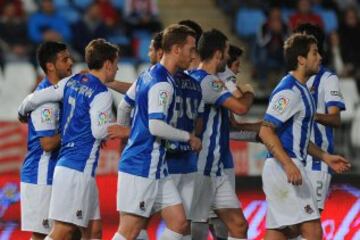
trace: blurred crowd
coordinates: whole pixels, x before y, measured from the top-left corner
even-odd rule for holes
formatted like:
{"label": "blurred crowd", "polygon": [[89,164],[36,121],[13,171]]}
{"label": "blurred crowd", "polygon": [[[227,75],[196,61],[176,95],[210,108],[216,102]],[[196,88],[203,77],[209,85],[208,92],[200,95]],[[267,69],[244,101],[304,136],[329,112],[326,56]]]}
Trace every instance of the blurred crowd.
{"label": "blurred crowd", "polygon": [[[326,36],[323,57],[323,64],[342,77],[352,77],[356,79],[359,90],[360,84],[360,23],[359,19],[360,1],[354,0],[273,0],[266,1],[258,0],[216,0],[218,6],[230,16],[232,16],[233,29],[239,37],[248,43],[248,54],[254,68],[252,73],[255,79],[259,80],[259,86],[271,89],[274,83],[271,76],[277,76],[285,71],[282,50],[283,43],[286,38],[298,24],[306,22],[319,25],[324,29]],[[250,21],[255,29],[244,31],[244,21]]]}
{"label": "blurred crowd", "polygon": [[72,53],[76,61],[82,61],[84,54],[84,48],[89,41],[95,38],[104,38],[120,46],[122,50],[122,57],[134,60],[136,61],[139,49],[139,42],[143,36],[147,36],[151,37],[152,33],[161,30],[162,26],[158,16],[157,0],[0,0],[0,63],[2,67],[5,62],[15,62],[28,61],[35,62],[34,56],[34,52],[38,44],[46,40],[51,40],[62,41],[66,43],[71,47]]}

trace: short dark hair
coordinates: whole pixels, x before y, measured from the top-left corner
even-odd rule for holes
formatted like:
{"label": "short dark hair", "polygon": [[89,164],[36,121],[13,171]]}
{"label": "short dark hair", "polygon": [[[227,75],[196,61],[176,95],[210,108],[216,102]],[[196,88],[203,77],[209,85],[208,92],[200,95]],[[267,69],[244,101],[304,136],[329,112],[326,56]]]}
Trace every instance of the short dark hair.
{"label": "short dark hair", "polygon": [[240,48],[234,45],[230,45],[229,51],[229,55],[230,57],[228,61],[227,62],[228,67],[230,67],[233,62],[237,60],[237,58],[238,58],[243,54],[243,50]]}
{"label": "short dark hair", "polygon": [[307,34],[312,35],[316,38],[317,42],[318,50],[322,55],[324,48],[325,34],[323,30],[320,26],[309,23],[302,23],[304,24],[299,24],[294,31],[294,33],[303,33]]}
{"label": "short dark hair", "polygon": [[184,20],[180,21],[179,20],[178,24],[186,26],[192,29],[196,34],[196,45],[197,45],[200,38],[203,32],[203,31],[200,25],[194,21],[189,19]]}
{"label": "short dark hair", "polygon": [[212,29],[212,30],[204,32],[200,38],[198,46],[198,50],[200,57],[201,61],[207,60],[213,57],[213,56],[217,50],[224,51],[226,47],[226,42],[228,39],[221,31],[214,29]]}
{"label": "short dark hair", "polygon": [[89,69],[101,69],[103,66],[104,62],[108,60],[113,61],[118,57],[119,53],[119,49],[117,46],[110,43],[103,39],[97,39],[93,40],[86,46],[85,51],[85,60],[87,64]]}
{"label": "short dark hair", "polygon": [[162,48],[162,44],[163,32],[159,32],[155,34],[152,40],[153,40],[153,46],[155,50],[163,49]]}
{"label": "short dark hair", "polygon": [[46,63],[53,63],[56,61],[57,55],[60,52],[67,50],[67,46],[63,43],[52,41],[47,41],[39,45],[36,55],[37,55],[37,60],[40,66],[45,73],[47,73]]}
{"label": "short dark hair", "polygon": [[297,33],[293,34],[285,41],[284,46],[284,56],[286,64],[287,69],[288,71],[295,70],[297,69],[298,63],[298,59],[297,59],[299,56],[306,57],[310,49],[311,44],[317,44],[317,40],[311,35],[304,34],[300,33]]}
{"label": "short dark hair", "polygon": [[188,36],[192,36],[192,37],[196,38],[196,33],[190,28],[186,26],[177,24],[173,24],[164,29],[163,33],[162,44],[162,45],[164,52],[169,52],[171,51],[171,47],[176,44],[182,45],[186,43],[186,40]]}

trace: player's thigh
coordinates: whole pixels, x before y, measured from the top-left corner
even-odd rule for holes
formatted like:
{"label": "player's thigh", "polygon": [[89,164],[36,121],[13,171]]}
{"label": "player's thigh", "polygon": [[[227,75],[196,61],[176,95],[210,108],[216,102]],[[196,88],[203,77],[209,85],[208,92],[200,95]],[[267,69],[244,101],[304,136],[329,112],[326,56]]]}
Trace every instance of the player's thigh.
{"label": "player's thigh", "polygon": [[147,218],[142,216],[136,215],[129,213],[120,213],[120,223],[118,231],[124,236],[128,239],[133,239],[137,237],[141,230],[142,229],[146,227],[147,222]]}
{"label": "player's thigh", "polygon": [[286,240],[288,239],[284,233],[282,231],[273,229],[267,229],[265,233],[265,235],[264,239],[267,240]]}
{"label": "player's thigh", "polygon": [[307,221],[300,224],[299,225],[299,229],[301,234],[303,238],[308,239],[321,240],[322,238],[322,228],[321,224],[320,219],[316,219],[316,220]]}
{"label": "player's thigh", "polygon": [[163,208],[160,212],[162,219],[164,220],[167,227],[168,228],[174,231],[179,233],[183,233],[186,232],[189,227],[186,217],[184,208],[182,204],[180,202],[180,204],[169,206],[165,208]]}
{"label": "player's thigh", "polygon": [[90,220],[87,228],[83,228],[81,229],[82,239],[102,239],[102,223],[100,219],[95,219],[97,220]]}
{"label": "player's thigh", "polygon": [[227,208],[225,209],[216,209],[215,212],[223,222],[224,222],[228,229],[243,228],[241,229],[245,231],[247,228],[247,222],[245,217],[241,209],[239,208]]}

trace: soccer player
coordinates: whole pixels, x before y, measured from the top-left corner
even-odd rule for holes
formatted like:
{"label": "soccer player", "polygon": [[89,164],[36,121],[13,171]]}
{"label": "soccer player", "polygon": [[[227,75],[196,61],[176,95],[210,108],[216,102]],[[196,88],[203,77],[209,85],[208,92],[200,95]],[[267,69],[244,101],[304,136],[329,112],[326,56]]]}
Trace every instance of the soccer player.
{"label": "soccer player", "polygon": [[179,25],[171,25],[164,30],[162,44],[164,54],[160,62],[140,75],[136,82],[135,111],[133,122],[130,136],[127,146],[122,154],[119,166],[117,202],[117,207],[120,213],[120,223],[118,231],[114,236],[112,240],[125,239],[135,239],[151,214],[159,211],[167,226],[160,239],[181,239],[186,232],[187,224],[184,209],[178,192],[172,180],[168,175],[167,164],[164,160],[166,152],[164,140],[187,142],[195,152],[201,149],[201,141],[191,133],[174,128],[169,124],[173,114],[172,109],[175,103],[176,84],[173,76],[179,68],[185,69],[190,65],[195,47],[195,33],[187,27]]}
{"label": "soccer player", "polygon": [[[345,104],[339,86],[339,81],[338,77],[323,66],[321,66],[319,72],[310,78],[307,84],[311,94],[314,98],[316,106],[315,123],[312,130],[311,140],[321,149],[330,153],[334,153],[334,144],[333,129],[341,126],[341,120],[340,111],[345,110]],[[331,178],[333,172],[325,162],[308,155],[305,168],[313,187],[315,193],[318,206],[320,213],[324,208],[324,204],[328,194]],[[297,32],[313,35],[317,40],[319,52],[322,53],[325,35],[322,29],[318,26],[310,24],[301,24],[294,30]]]}
{"label": "soccer player", "polygon": [[344,158],[324,152],[309,141],[316,107],[312,97],[306,85],[309,78],[320,70],[321,57],[318,52],[316,38],[303,34],[294,34],[287,39],[284,45],[284,54],[289,74],[284,77],[273,91],[270,100],[259,135],[269,151],[269,155],[265,162],[262,175],[263,187],[268,205],[265,239],[286,239],[293,236],[289,235],[290,228],[298,227],[303,239],[322,239],[322,232],[319,213],[310,181],[304,169],[307,153],[321,159],[327,163],[337,172],[341,172],[349,168],[349,164]]}
{"label": "soccer player", "polygon": [[[240,207],[240,203],[227,176],[223,173],[224,162],[231,157],[229,146],[229,128],[228,109],[238,114],[243,114],[247,112],[253,100],[253,94],[248,92],[244,93],[244,97],[240,99],[234,97],[229,91],[224,88],[224,84],[217,76],[218,73],[224,71],[228,57],[229,43],[226,36],[218,30],[212,30],[203,33],[198,44],[198,49],[201,60],[198,70],[190,71],[190,75],[200,83],[202,91],[203,100],[205,104],[204,119],[202,135],[202,140],[203,148],[200,153],[198,159],[198,170],[200,175],[195,185],[192,215],[192,220],[195,226],[197,222],[207,222],[210,210],[213,209],[215,212],[226,225],[229,230],[230,239],[239,239],[246,238],[247,224]],[[192,231],[193,239],[203,239],[207,237],[207,227],[205,231]]]}
{"label": "soccer player", "polygon": [[[28,152],[25,158],[21,172],[21,227],[23,231],[32,231],[32,240],[44,239],[50,231],[52,223],[48,218],[53,176],[53,172],[56,164],[60,145],[59,114],[59,103],[48,103],[40,106],[31,113],[28,122]],[[56,84],[63,78],[70,76],[72,72],[71,68],[73,63],[69,52],[66,45],[62,43],[49,41],[40,45],[37,51],[37,59],[46,76],[39,84],[35,91],[37,91]]]}
{"label": "soccer player", "polygon": [[[95,175],[99,153],[100,142],[107,136],[107,128],[112,120],[112,114],[111,110],[112,98],[111,94],[104,84],[113,80],[117,70],[118,56],[118,48],[102,39],[97,39],[90,42],[85,49],[85,59],[89,69],[89,73],[83,74],[77,74],[64,79],[52,87],[44,89],[28,96],[19,108],[19,114],[24,115],[44,102],[57,101],[62,101],[61,142],[61,148],[58,161],[55,168],[49,214],[49,218],[54,220],[54,225],[50,233],[45,239],[61,240],[69,238],[77,226],[83,230],[83,239],[101,239],[101,231],[98,231],[98,235],[91,233],[92,227],[100,222],[100,214],[98,200],[98,192],[95,180]],[[124,135],[128,134],[124,130]]]}

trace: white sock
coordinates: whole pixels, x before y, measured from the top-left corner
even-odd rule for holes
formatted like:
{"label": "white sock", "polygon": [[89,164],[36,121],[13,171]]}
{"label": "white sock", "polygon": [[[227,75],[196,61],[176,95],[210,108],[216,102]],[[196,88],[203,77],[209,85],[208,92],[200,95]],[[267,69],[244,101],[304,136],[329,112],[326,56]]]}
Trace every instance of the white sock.
{"label": "white sock", "polygon": [[216,237],[218,238],[227,239],[228,235],[228,230],[224,222],[219,218],[213,218],[212,217],[211,222],[214,228]]}
{"label": "white sock", "polygon": [[246,240],[246,238],[240,238],[230,237],[230,236],[226,238],[229,240]]}
{"label": "white sock", "polygon": [[47,236],[46,236],[44,240],[53,240],[51,237]]}
{"label": "white sock", "polygon": [[146,229],[142,229],[136,239],[137,240],[147,240],[149,239]]}
{"label": "white sock", "polygon": [[183,237],[183,235],[179,233],[173,231],[167,228],[165,228],[165,229],[162,235],[161,235],[159,240],[181,240]]}
{"label": "white sock", "polygon": [[120,234],[121,233],[116,232],[113,237],[112,240],[126,240],[126,238]]}
{"label": "white sock", "polygon": [[192,239],[203,240],[208,238],[208,234],[209,230],[208,223],[206,222],[192,222],[191,225],[191,233]]}
{"label": "white sock", "polygon": [[184,235],[182,239],[183,240],[191,240],[191,238],[192,240],[191,235]]}

